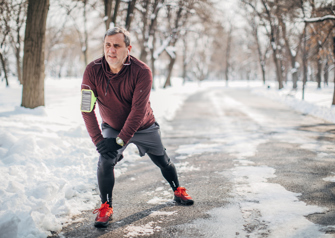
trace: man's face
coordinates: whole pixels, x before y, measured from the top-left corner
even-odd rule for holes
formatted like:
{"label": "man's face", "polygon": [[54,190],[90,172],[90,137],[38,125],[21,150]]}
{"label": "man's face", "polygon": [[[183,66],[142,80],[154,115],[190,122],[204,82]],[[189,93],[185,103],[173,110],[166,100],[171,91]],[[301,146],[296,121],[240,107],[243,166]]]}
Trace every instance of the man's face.
{"label": "man's face", "polygon": [[128,54],[128,49],[130,53],[131,47],[131,46],[126,47],[126,45],[124,41],[124,36],[121,32],[117,34],[109,36],[106,36],[104,42],[104,52],[106,60],[107,61],[112,72],[115,73],[119,72],[122,68],[124,61],[125,61]]}

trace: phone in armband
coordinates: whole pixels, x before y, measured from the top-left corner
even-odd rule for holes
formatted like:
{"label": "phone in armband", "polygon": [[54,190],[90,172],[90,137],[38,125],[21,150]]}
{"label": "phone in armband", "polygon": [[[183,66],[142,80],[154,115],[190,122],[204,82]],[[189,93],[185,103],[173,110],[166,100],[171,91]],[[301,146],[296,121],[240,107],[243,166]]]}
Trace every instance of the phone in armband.
{"label": "phone in armband", "polygon": [[93,109],[97,99],[95,96],[93,91],[89,89],[82,89],[81,92],[82,92],[81,103],[81,111],[84,112],[91,112]]}

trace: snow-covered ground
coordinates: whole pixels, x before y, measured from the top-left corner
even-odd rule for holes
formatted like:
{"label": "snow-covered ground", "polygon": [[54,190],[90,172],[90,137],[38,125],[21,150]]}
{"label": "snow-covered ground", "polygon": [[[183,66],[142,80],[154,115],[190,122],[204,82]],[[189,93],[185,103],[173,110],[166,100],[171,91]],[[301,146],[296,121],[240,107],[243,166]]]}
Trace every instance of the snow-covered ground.
{"label": "snow-covered ground", "polygon": [[[84,210],[93,209],[99,201],[96,177],[96,164],[98,155],[92,142],[86,131],[79,108],[81,79],[65,79],[47,79],[45,83],[46,106],[31,110],[20,107],[22,87],[12,80],[10,88],[6,88],[4,83],[0,83],[0,224],[0,237],[46,237],[53,231],[57,232],[70,222],[70,217],[79,214]],[[260,82],[252,81],[231,81],[229,87],[243,88],[248,87],[255,93],[284,103],[301,112],[314,115],[335,123],[335,108],[331,106],[333,91],[333,85],[317,90],[315,83],[308,82],[305,94],[305,101],[301,101],[301,90],[292,93],[290,85],[279,91],[274,81],[269,89]],[[169,129],[167,121],[172,120],[176,112],[188,95],[208,87],[225,87],[225,82],[214,81],[198,83],[190,82],[183,86],[180,79],[176,78],[172,81],[173,87],[166,89],[157,88],[151,95],[151,103],[157,120],[162,126],[163,131]],[[235,167],[231,172],[238,180],[240,174],[257,173],[261,176],[246,181],[249,189],[258,189],[253,184],[267,186],[266,179],[274,176],[274,170],[270,168],[263,169],[263,173],[252,171],[259,168],[251,166]],[[296,219],[302,218],[307,213],[319,212],[322,208],[312,207],[302,212],[301,208],[302,204],[296,202],[297,195],[280,188],[277,195],[283,197],[282,202],[296,207],[291,215]],[[229,207],[222,211],[216,210],[211,213],[212,219],[210,227],[217,231],[221,231],[222,224],[227,218],[227,214],[233,214],[237,207]],[[128,161],[140,159],[134,147],[129,147],[125,152]],[[312,224],[304,221],[303,225],[312,228],[307,230],[318,236],[318,232]],[[124,162],[116,170],[116,177],[128,168]],[[243,223],[236,223],[237,227],[225,231],[239,231],[243,235]],[[284,213],[280,213],[275,217],[266,217],[274,223],[281,219]],[[264,215],[271,204],[262,203]],[[266,193],[263,193],[262,201],[267,201]],[[207,221],[198,220],[200,224],[205,225]],[[242,194],[243,188],[236,188]],[[237,220],[246,218],[234,216]],[[251,147],[249,152],[252,153],[255,147]],[[229,221],[230,225],[236,224]]]}

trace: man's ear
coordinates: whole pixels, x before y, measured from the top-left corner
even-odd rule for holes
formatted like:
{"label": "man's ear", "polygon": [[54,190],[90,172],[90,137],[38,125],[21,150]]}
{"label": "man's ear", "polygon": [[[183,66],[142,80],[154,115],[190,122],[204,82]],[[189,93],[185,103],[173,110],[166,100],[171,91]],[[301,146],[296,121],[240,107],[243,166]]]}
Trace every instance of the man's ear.
{"label": "man's ear", "polygon": [[128,48],[128,55],[129,55],[132,48],[132,46],[130,45],[126,48]]}

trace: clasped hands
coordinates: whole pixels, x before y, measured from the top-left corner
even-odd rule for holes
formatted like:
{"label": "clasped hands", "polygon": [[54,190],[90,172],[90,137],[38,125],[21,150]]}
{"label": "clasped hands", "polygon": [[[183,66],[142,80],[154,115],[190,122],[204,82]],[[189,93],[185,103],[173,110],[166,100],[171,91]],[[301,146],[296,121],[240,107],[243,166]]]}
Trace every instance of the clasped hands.
{"label": "clasped hands", "polygon": [[107,159],[115,159],[118,153],[117,150],[122,148],[123,147],[116,143],[116,138],[104,138],[103,140],[99,142],[96,146],[97,147],[97,151],[104,157]]}

